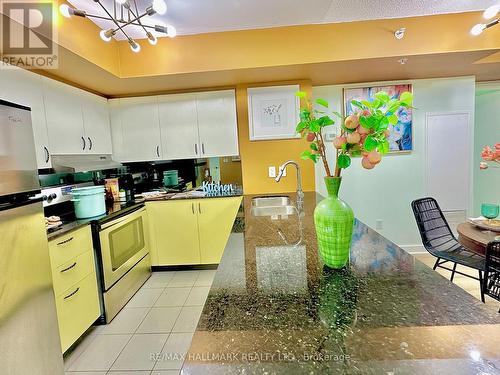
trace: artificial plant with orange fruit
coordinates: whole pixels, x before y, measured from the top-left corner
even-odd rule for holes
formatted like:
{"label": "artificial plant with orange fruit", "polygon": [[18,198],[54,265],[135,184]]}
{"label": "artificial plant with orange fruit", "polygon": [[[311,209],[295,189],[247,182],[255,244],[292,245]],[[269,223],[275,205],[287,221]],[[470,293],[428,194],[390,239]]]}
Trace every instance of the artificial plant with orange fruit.
{"label": "artificial plant with orange fruit", "polygon": [[[375,94],[375,98],[371,101],[363,100],[359,101],[355,100],[351,101],[352,106],[358,108],[357,112],[344,118],[339,112],[331,111],[328,102],[323,99],[317,99],[312,103],[305,92],[296,92],[297,97],[305,100],[306,105],[300,109],[300,121],[296,128],[296,132],[301,134],[310,144],[310,149],[301,153],[301,159],[309,159],[316,163],[320,158],[323,163],[327,177],[340,177],[342,169],[348,168],[351,164],[351,157],[362,156],[361,164],[366,169],[373,169],[381,160],[383,155],[389,152],[389,143],[387,139],[390,133],[390,127],[398,123],[397,111],[402,107],[412,108],[413,96],[411,92],[404,92],[397,98],[391,98],[385,91],[380,91]],[[340,135],[334,138],[333,145],[336,150],[336,162],[333,175],[326,156],[326,146],[323,132],[324,128],[335,124],[334,120],[329,114],[335,115],[341,120]]]}

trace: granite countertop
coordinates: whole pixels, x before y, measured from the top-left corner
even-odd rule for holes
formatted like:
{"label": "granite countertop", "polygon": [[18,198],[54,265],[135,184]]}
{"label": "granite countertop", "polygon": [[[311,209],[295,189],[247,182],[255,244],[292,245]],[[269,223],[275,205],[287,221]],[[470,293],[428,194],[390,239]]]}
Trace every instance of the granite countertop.
{"label": "granite countertop", "polygon": [[239,197],[243,196],[242,190],[238,189],[230,192],[223,192],[205,193],[203,196],[201,191],[194,190],[189,192],[173,193],[169,193],[164,197],[158,198],[146,199],[147,202],[166,201],[175,200],[198,199],[222,198],[227,197]]}
{"label": "granite countertop", "polygon": [[275,220],[264,217],[253,217],[250,213],[252,196],[244,196],[245,232],[232,236],[221,261],[181,373],[192,374],[253,374],[324,374],[328,373],[365,374],[500,374],[500,318],[495,308],[482,303],[361,222],[355,221],[350,268],[338,271],[330,270],[323,266],[318,254],[313,221],[313,210],[320,197],[314,193],[305,193],[304,213]]}
{"label": "granite countertop", "polygon": [[174,200],[195,199],[202,199],[243,196],[242,190],[236,190],[236,191],[224,193],[211,193],[203,196],[193,195],[189,195],[189,193],[176,193],[177,197],[170,196],[160,199],[154,199],[150,200],[142,199],[137,199],[124,203],[116,202],[111,205],[107,205],[107,213],[97,217],[86,219],[78,219],[74,218],[64,221],[63,225],[48,231],[47,236],[49,241],[69,232],[80,228],[93,222],[105,222],[111,220],[118,215],[125,213],[129,210],[134,210],[138,205],[142,205],[146,202],[158,202]]}

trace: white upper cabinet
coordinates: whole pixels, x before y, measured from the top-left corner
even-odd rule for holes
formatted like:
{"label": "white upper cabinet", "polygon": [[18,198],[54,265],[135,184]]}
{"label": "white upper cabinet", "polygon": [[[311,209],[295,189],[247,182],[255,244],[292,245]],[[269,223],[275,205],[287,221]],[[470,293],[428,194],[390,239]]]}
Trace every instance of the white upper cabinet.
{"label": "white upper cabinet", "polygon": [[199,133],[202,157],[210,157],[233,156],[239,154],[235,94],[235,90],[225,90],[223,91],[216,91],[197,94],[197,110]]}
{"label": "white upper cabinet", "polygon": [[108,105],[108,99],[83,91],[81,93],[82,103],[83,121],[85,137],[87,141],[87,152],[94,154],[112,154],[112,148],[110,124]]}
{"label": "white upper cabinet", "polygon": [[239,155],[235,94],[234,90],[219,91],[118,99],[108,100],[110,113],[113,143],[114,159],[124,162],[184,159]]}
{"label": "white upper cabinet", "polygon": [[44,78],[43,83],[48,132],[51,150],[52,154],[112,154],[111,134],[107,99],[59,82]]}
{"label": "white upper cabinet", "polygon": [[31,115],[34,138],[37,163],[39,169],[50,168],[51,166],[50,150],[47,131],[45,110],[43,97],[42,78],[37,74],[18,68],[14,68],[8,69],[0,69],[0,99],[23,105],[31,108]]}
{"label": "white upper cabinet", "polygon": [[115,158],[119,161],[128,162],[162,160],[162,150],[157,97],[139,97],[137,98],[123,98],[119,100],[119,121],[116,114],[112,114],[113,118],[113,137],[116,132],[116,121],[121,122],[121,134],[122,138],[120,142],[114,141],[114,146],[121,142],[120,149],[115,150]]}
{"label": "white upper cabinet", "polygon": [[163,155],[163,159],[167,159],[171,160],[178,159],[188,159],[201,157],[201,147],[199,143],[198,127],[197,120],[198,122],[195,96],[192,94],[181,94],[177,95],[166,95],[158,97],[158,103]]}
{"label": "white upper cabinet", "polygon": [[83,117],[81,101],[81,96],[78,89],[51,79],[43,78],[45,106],[46,110],[47,124],[50,146],[52,154],[79,154],[86,153],[89,143],[85,136],[83,124]]}

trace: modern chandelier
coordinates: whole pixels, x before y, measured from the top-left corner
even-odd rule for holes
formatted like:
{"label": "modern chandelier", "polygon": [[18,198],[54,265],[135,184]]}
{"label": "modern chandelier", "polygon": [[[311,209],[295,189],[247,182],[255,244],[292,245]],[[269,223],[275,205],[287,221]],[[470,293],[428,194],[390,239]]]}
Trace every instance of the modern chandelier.
{"label": "modern chandelier", "polygon": [[131,25],[141,27],[144,31],[146,37],[151,45],[157,45],[157,38],[152,34],[150,30],[154,30],[157,32],[163,33],[172,38],[176,36],[176,30],[173,26],[162,24],[148,25],[143,22],[143,17],[152,16],[155,14],[164,15],[167,10],[167,6],[164,0],[153,0],[151,5],[146,8],[141,14],[137,5],[136,0],[113,0],[113,9],[109,10],[102,4],[100,0],[92,0],[96,3],[103,9],[107,16],[88,14],[86,11],[74,8],[66,4],[61,4],[59,8],[60,12],[64,17],[69,18],[73,16],[98,19],[110,21],[114,23],[115,27],[105,30],[100,30],[100,36],[103,41],[108,42],[115,36],[117,32],[121,32],[127,40],[132,51],[136,53],[140,51],[140,45],[133,39],[129,35],[125,30],[126,27]]}
{"label": "modern chandelier", "polygon": [[491,6],[485,10],[483,14],[483,18],[487,20],[492,20],[487,23],[479,23],[475,25],[471,28],[470,33],[475,36],[480,35],[483,31],[500,23],[499,17],[496,17],[500,11],[500,4],[496,4]]}

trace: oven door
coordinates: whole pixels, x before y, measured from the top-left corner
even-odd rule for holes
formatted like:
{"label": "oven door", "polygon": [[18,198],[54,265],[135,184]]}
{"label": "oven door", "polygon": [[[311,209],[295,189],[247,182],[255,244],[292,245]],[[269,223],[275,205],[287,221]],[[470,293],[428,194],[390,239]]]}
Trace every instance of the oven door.
{"label": "oven door", "polygon": [[103,267],[104,285],[105,292],[109,289],[149,252],[147,217],[145,207],[130,214],[105,224],[102,226],[99,234]]}

